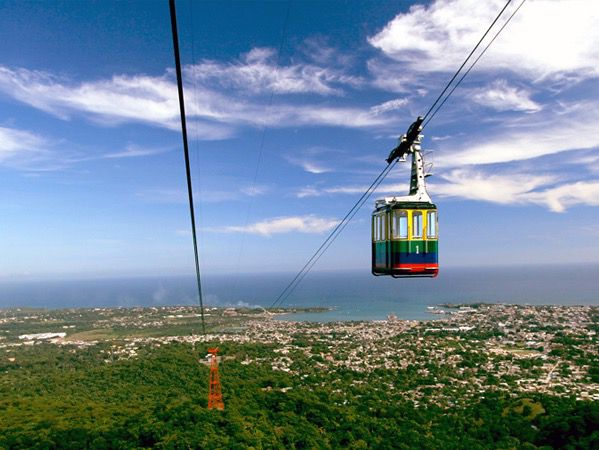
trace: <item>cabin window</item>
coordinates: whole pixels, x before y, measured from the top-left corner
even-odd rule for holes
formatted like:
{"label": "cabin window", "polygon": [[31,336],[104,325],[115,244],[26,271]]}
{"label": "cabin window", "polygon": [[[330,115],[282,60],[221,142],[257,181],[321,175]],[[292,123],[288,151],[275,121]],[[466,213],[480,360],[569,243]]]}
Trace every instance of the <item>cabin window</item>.
{"label": "cabin window", "polygon": [[436,238],[437,236],[437,215],[436,211],[429,211],[427,214],[427,237],[430,238]]}
{"label": "cabin window", "polygon": [[422,237],[423,229],[423,223],[422,212],[420,211],[414,211],[413,214],[413,221],[412,226],[413,224],[412,237],[415,238],[420,238]]}
{"label": "cabin window", "polygon": [[378,241],[378,224],[379,216],[373,216],[372,223],[373,237],[373,241]]}
{"label": "cabin window", "polygon": [[395,239],[404,239],[408,237],[408,222],[407,211],[403,210],[394,210],[392,218],[392,237]]}
{"label": "cabin window", "polygon": [[374,241],[380,241],[385,240],[385,215],[376,215],[373,219],[373,237]]}

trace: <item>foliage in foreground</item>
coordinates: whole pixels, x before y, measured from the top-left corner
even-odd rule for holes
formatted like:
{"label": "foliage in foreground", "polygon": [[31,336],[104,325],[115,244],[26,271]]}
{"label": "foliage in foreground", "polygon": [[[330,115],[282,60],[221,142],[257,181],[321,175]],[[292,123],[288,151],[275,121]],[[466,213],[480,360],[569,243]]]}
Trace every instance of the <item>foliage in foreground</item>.
{"label": "foliage in foreground", "polygon": [[[301,376],[273,370],[268,362],[273,349],[263,345],[220,344],[223,353],[229,357],[220,365],[226,409],[222,412],[206,410],[208,366],[198,363],[198,356],[204,356],[205,348],[194,349],[189,345],[175,343],[159,347],[143,346],[136,358],[106,362],[110,342],[76,351],[44,344],[22,350],[18,363],[0,363],[0,447],[9,448],[200,448],[472,448],[599,448],[599,409],[595,403],[542,395],[521,400],[490,392],[465,408],[446,410],[426,403],[417,408],[397,394],[392,394],[382,387],[391,382],[399,393],[403,384],[415,382],[390,371],[377,371],[364,375],[347,370],[330,373],[310,369],[310,361],[305,361]],[[249,358],[263,363],[242,364]]]}

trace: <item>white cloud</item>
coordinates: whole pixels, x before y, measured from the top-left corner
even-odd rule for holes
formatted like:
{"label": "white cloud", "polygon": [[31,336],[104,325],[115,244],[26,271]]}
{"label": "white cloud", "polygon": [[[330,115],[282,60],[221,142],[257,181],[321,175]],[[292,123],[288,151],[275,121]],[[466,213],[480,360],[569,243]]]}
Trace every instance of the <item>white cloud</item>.
{"label": "white cloud", "polygon": [[271,93],[282,94],[313,93],[321,95],[339,95],[343,93],[341,86],[358,86],[363,82],[359,77],[351,76],[329,67],[323,67],[310,64],[294,64],[287,66],[276,65],[276,50],[269,48],[255,48],[242,56],[241,60],[231,63],[206,60],[196,65],[187,67],[187,71],[194,80],[227,89],[234,89],[240,91],[244,96],[248,93]]}
{"label": "white cloud", "polygon": [[424,74],[414,70],[408,70],[405,63],[399,62],[386,57],[374,57],[367,61],[366,65],[371,78],[369,83],[375,87],[382,90],[407,95],[411,100],[412,98],[419,99],[425,97],[429,94],[431,89],[435,90],[436,86],[440,86],[447,82],[447,74],[443,72],[432,72]]}
{"label": "white cloud", "polygon": [[164,153],[171,150],[170,148],[150,148],[142,147],[135,145],[131,144],[127,145],[125,149],[121,151],[106,154],[102,157],[109,159],[130,158],[134,157],[149,156]]}
{"label": "white cloud", "polygon": [[43,148],[46,144],[45,140],[39,136],[27,131],[12,128],[0,127],[0,163],[8,160],[17,155],[24,153],[34,153]]}
{"label": "white cloud", "polygon": [[60,170],[70,166],[79,158],[72,152],[64,150],[59,152],[56,147],[61,143],[52,141],[44,137],[26,130],[4,127],[0,127],[0,166],[6,167],[27,172],[42,172]]}
{"label": "white cloud", "polygon": [[[441,142],[438,148],[435,164],[442,167],[503,163],[514,161],[520,161],[573,150],[599,148],[599,102],[590,100],[583,102],[575,102],[559,107],[555,105],[531,116],[525,122],[519,118],[507,121],[491,130],[474,131],[465,138]],[[568,114],[561,114],[564,107]]]}
{"label": "white cloud", "polygon": [[512,86],[510,86],[506,80],[496,80],[488,86],[471,90],[469,93],[470,97],[477,103],[494,109],[500,111],[513,111],[536,112],[542,109],[541,105],[532,100],[530,91]]}
{"label": "white cloud", "polygon": [[590,172],[594,174],[599,174],[599,152],[597,152],[593,155],[588,155],[571,160],[571,164],[580,164]]}
{"label": "white cloud", "polygon": [[574,164],[589,165],[593,165],[597,163],[599,163],[599,153],[587,153],[587,154],[573,158],[569,162]]}
{"label": "white cloud", "polygon": [[312,215],[294,216],[278,217],[258,222],[245,226],[230,226],[212,229],[211,231],[232,233],[233,232],[243,232],[265,236],[269,236],[273,234],[279,234],[292,232],[307,233],[322,233],[330,230],[337,225],[338,220],[330,218],[323,218]]}
{"label": "white cloud", "polygon": [[[428,183],[428,190],[434,198],[455,198],[495,203],[505,205],[517,205],[534,204],[546,207],[553,212],[562,212],[570,207],[580,205],[599,206],[599,180],[571,181],[555,174],[533,175],[523,172],[505,170],[501,172],[468,168],[454,169],[440,175],[442,182]],[[348,185],[325,188],[318,188],[314,186],[307,186],[296,193],[299,198],[327,195],[359,195],[366,191],[367,185]],[[371,197],[368,204],[372,203],[372,199],[392,195],[406,195],[409,187],[407,180],[405,183],[383,183]]]}
{"label": "white cloud", "polygon": [[301,188],[296,194],[296,198],[303,198],[316,197],[321,195],[322,191],[315,187],[311,186]]}
{"label": "white cloud", "polygon": [[[485,55],[477,70],[491,71],[506,70],[535,79],[550,77],[561,77],[571,74],[581,77],[599,77],[599,29],[596,25],[599,21],[599,2],[584,0],[531,0],[524,5]],[[424,72],[454,71],[460,64],[504,5],[505,0],[437,0],[427,6],[413,5],[407,13],[399,14],[378,33],[369,39],[369,43],[393,59],[407,65],[412,70]],[[506,11],[506,15],[498,23],[499,27],[520,2],[514,2]],[[487,41],[495,34],[491,32]]]}
{"label": "white cloud", "polygon": [[[23,69],[11,69],[0,65],[0,90],[19,101],[67,120],[73,115],[84,115],[107,126],[127,122],[143,122],[175,130],[180,130],[179,110],[176,86],[167,76],[158,77],[144,76],[114,76],[110,79],[78,83],[58,77],[46,72]],[[228,128],[216,123],[223,115],[211,105],[223,100],[219,97],[214,95],[204,95],[203,109],[199,107],[199,103],[191,105],[192,115],[204,119],[204,123],[192,123],[189,130],[203,139],[221,139],[230,136],[231,132]]]}
{"label": "white cloud", "polygon": [[526,197],[528,201],[539,204],[546,205],[551,211],[558,212],[562,212],[570,207],[580,205],[586,205],[599,206],[599,180],[590,180],[588,181],[582,181],[563,185],[536,193],[531,193]]}
{"label": "white cloud", "polygon": [[[276,115],[268,117],[268,121],[266,123],[270,126],[287,126],[294,125],[315,126],[319,125],[332,126],[338,126],[346,128],[365,128],[382,125],[390,123],[389,119],[378,117],[370,112],[358,107],[331,107],[315,105],[303,105],[299,106],[284,105],[276,107]],[[252,112],[254,120],[261,111],[257,110]]]}
{"label": "white cloud", "polygon": [[382,114],[391,111],[399,109],[407,105],[408,101],[405,97],[400,99],[396,99],[385,102],[371,107],[370,109],[373,114],[376,115]]}
{"label": "white cloud", "polygon": [[457,62],[461,61],[481,35],[484,29],[496,13],[499,1],[461,0],[463,1],[437,0],[428,6],[413,5],[407,13],[399,14],[378,33],[369,39],[370,44],[379,49],[392,58],[408,65],[412,70],[425,71],[454,70]]}
{"label": "white cloud", "polygon": [[85,154],[82,150],[71,150],[72,145],[64,141],[53,140],[26,130],[4,127],[0,127],[0,165],[13,169],[28,172],[47,172],[67,169],[79,163],[93,160],[137,157],[157,154],[169,151],[171,148],[146,148],[131,144],[121,151],[101,155]]}
{"label": "white cloud", "polygon": [[320,173],[324,173],[331,172],[332,170],[317,163],[309,161],[298,161],[297,163],[307,172],[318,174]]}
{"label": "white cloud", "polygon": [[333,170],[324,163],[317,161],[313,152],[304,152],[304,154],[293,156],[286,157],[290,163],[300,167],[305,171],[309,173],[316,174],[320,174],[332,172]]}
{"label": "white cloud", "polygon": [[65,118],[74,111],[81,111],[117,121],[133,119],[167,123],[172,127],[177,126],[173,121],[178,111],[178,106],[175,86],[164,78],[141,76],[134,77],[116,76],[109,80],[82,83],[77,85],[69,84],[68,80],[61,79],[46,72],[21,69],[12,70],[6,67],[0,67],[0,88],[7,94],[29,105]]}
{"label": "white cloud", "polygon": [[[431,137],[431,141],[435,142],[448,140],[449,139],[456,138],[456,136],[452,135],[445,135],[441,136],[433,136]],[[460,135],[463,135],[463,133],[460,133]]]}
{"label": "white cloud", "polygon": [[[256,197],[264,195],[269,191],[268,186],[258,185],[252,186],[244,186],[229,190],[205,189],[194,188],[193,196],[196,203],[215,203],[240,200],[250,197]],[[154,188],[140,191],[135,194],[139,199],[149,203],[168,204],[184,204],[188,202],[188,194],[186,189],[166,188]]]}
{"label": "white cloud", "polygon": [[514,204],[523,202],[534,190],[557,181],[556,177],[551,175],[534,175],[519,173],[501,174],[465,169],[456,169],[440,176],[447,182],[430,184],[429,189],[433,195],[461,198],[504,204]]}
{"label": "white cloud", "polygon": [[345,152],[337,149],[321,146],[314,146],[298,150],[296,150],[291,154],[285,157],[287,161],[294,165],[301,167],[306,172],[314,174],[319,174],[328,173],[336,171],[333,167],[338,167],[341,161],[347,162],[347,156]]}
{"label": "white cloud", "polygon": [[[505,164],[564,153],[564,161],[574,163],[564,152],[599,148],[599,106],[591,78],[599,77],[599,3],[582,0],[528,0],[482,59],[459,92],[460,99],[449,102],[444,115],[446,123],[441,123],[441,129],[452,123],[461,130],[469,130],[464,135],[447,139],[432,137],[436,148],[435,166],[443,170],[464,166],[495,165],[505,175],[512,169],[514,180],[533,170],[530,165],[519,173]],[[504,0],[436,0],[426,5],[414,5],[408,12],[398,15],[368,41],[384,55],[372,59],[367,65],[376,86],[397,92],[413,92],[424,85],[443,87],[449,76],[460,64],[504,5]],[[510,184],[508,176],[505,180],[491,179],[498,185],[509,190],[518,188]],[[498,22],[499,27],[521,2],[515,1],[508,7],[505,17]],[[494,116],[482,110],[479,105],[502,112]],[[595,163],[591,162],[581,169],[593,173]],[[496,197],[490,201],[496,201],[501,194],[488,192]],[[572,86],[588,79],[586,85]],[[581,88],[586,89],[582,101],[580,92]],[[450,189],[458,190],[454,182]],[[303,195],[316,195],[313,191]]]}
{"label": "white cloud", "polygon": [[[321,67],[333,68],[337,68],[338,73],[346,73],[348,68],[354,66],[357,60],[357,55],[351,49],[347,52],[343,53],[340,49],[331,46],[327,37],[323,35],[308,37],[298,48],[304,58],[309,61],[315,63]],[[360,77],[352,76],[349,84],[361,85],[363,81]],[[348,75],[344,75],[345,80]]]}
{"label": "white cloud", "polygon": [[[531,175],[527,173],[496,173],[468,168],[470,169],[455,169],[439,176],[445,182],[437,183],[429,183],[428,189],[433,197],[443,197],[482,201],[507,205],[536,204],[544,206],[555,212],[563,212],[569,207],[577,205],[599,205],[599,180],[594,180],[574,182],[560,182],[560,177],[554,174],[536,175]],[[328,195],[359,195],[366,191],[367,185],[349,185],[324,188],[309,186],[302,189],[296,195],[301,198]],[[383,183],[370,198],[379,198],[386,195],[406,195],[409,187],[407,183]]]}
{"label": "white cloud", "polygon": [[240,189],[240,192],[246,195],[253,197],[260,196],[266,194],[269,190],[270,189],[266,186],[262,185],[255,185],[247,187]]}
{"label": "white cloud", "polygon": [[[180,130],[180,121],[176,87],[170,72],[163,76],[155,77],[143,75],[135,76],[114,76],[110,79],[78,83],[59,78],[49,73],[24,69],[12,69],[0,66],[0,91],[17,100],[66,120],[75,115],[83,115],[101,124],[112,125],[128,122],[140,122],[175,130]],[[308,126],[338,126],[352,128],[371,127],[387,123],[389,119],[383,118],[357,107],[332,106],[315,103],[307,103],[303,99],[298,103],[278,103],[276,107],[267,107],[267,99],[259,96],[242,99],[234,92],[220,93],[212,87],[191,84],[186,91],[186,107],[190,134],[200,139],[215,140],[231,137],[239,126],[269,127]],[[288,80],[285,89],[295,89],[287,84],[294,84]],[[308,72],[306,79],[312,77]],[[193,67],[187,70],[193,72]]]}
{"label": "white cloud", "polygon": [[439,184],[431,184],[430,191],[435,195],[443,197],[450,197],[484,201],[508,205],[525,204],[537,204],[545,207],[554,212],[564,212],[567,208],[578,205],[599,206],[599,180],[592,180],[573,182],[562,182],[558,185],[554,185],[560,182],[559,177],[554,175],[532,175],[524,173],[507,173],[499,174],[466,169],[455,169],[440,177],[447,181]]}
{"label": "white cloud", "polygon": [[[344,186],[338,186],[323,188],[319,188],[315,186],[307,186],[302,188],[296,193],[296,197],[301,198],[317,197],[325,195],[335,195],[339,194],[346,195],[362,195],[367,189],[369,185],[348,185]],[[387,195],[407,195],[409,188],[409,181],[403,184],[399,183],[382,183],[371,196],[371,198],[379,198],[376,196]]]}

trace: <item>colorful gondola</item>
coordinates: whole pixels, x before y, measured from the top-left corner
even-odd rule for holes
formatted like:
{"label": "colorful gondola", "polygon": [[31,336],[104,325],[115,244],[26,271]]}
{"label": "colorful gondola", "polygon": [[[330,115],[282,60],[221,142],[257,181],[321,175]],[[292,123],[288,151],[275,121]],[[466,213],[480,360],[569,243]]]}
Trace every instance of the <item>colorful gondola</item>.
{"label": "colorful gondola", "polygon": [[406,136],[402,136],[400,145],[392,151],[387,161],[390,163],[397,158],[405,159],[405,154],[411,154],[412,160],[410,191],[407,196],[395,196],[377,200],[372,216],[372,274],[377,275],[389,275],[395,277],[436,277],[439,269],[438,258],[438,213],[437,208],[426,191],[424,162],[420,146],[421,136],[419,132],[422,121],[420,117],[410,128]]}

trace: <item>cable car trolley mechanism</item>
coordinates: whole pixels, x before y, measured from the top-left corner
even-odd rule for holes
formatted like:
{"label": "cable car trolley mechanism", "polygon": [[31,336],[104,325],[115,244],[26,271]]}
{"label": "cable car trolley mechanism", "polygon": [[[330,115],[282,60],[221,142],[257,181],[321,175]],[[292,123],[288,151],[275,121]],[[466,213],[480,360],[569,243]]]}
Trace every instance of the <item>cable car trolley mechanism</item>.
{"label": "cable car trolley mechanism", "polygon": [[396,277],[436,277],[438,273],[438,219],[437,208],[426,191],[425,178],[431,174],[425,174],[425,166],[420,146],[423,117],[418,117],[408,130],[407,134],[401,137],[399,145],[391,151],[386,161],[390,164],[397,160],[406,161],[406,155],[411,154],[412,162],[409,194],[404,196],[394,196],[376,200],[372,218],[372,272],[374,276],[389,275]]}

